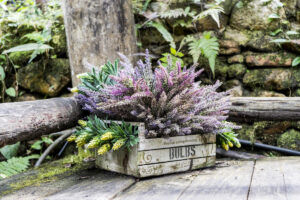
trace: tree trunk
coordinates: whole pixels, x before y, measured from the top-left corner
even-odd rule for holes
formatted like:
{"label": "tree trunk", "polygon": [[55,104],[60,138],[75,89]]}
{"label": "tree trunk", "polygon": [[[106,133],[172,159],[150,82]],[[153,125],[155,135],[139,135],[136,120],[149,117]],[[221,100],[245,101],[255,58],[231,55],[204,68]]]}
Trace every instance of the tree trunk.
{"label": "tree trunk", "polygon": [[6,103],[0,104],[0,147],[1,147],[7,144],[12,144],[18,141],[22,141],[26,140],[33,139],[42,135],[51,133],[69,128],[75,126],[82,113],[79,106],[76,101],[72,98],[55,98],[51,99],[23,102],[10,103]]}
{"label": "tree trunk", "polygon": [[230,109],[229,120],[234,121],[246,122],[267,120],[265,121],[296,121],[300,120],[300,97],[236,97],[231,99],[232,105]]}
{"label": "tree trunk", "polygon": [[68,44],[68,48],[70,61],[73,87],[77,85],[79,81],[75,75],[92,70],[85,63],[89,63],[94,66],[100,66],[106,63],[108,60],[113,61],[118,58],[117,52],[122,53],[127,56],[129,56],[136,52],[136,41],[134,27],[134,19],[132,9],[131,0],[64,0],[65,25]]}

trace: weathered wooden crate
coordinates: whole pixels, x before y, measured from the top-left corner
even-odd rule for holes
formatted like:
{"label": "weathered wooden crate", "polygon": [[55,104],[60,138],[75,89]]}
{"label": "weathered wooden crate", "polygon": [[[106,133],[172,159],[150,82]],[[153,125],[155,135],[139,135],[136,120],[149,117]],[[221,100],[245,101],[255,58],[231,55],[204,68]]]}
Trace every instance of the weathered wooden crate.
{"label": "weathered wooden crate", "polygon": [[160,138],[146,139],[144,133],[145,128],[143,123],[132,123],[138,127],[140,143],[135,146],[129,152],[126,148],[121,151],[111,151],[101,156],[97,156],[96,161],[96,167],[107,170],[137,177],[142,177],[155,176],[172,173],[187,171],[211,166],[215,165],[216,153],[216,138],[215,134],[207,134],[197,135],[181,136],[165,138]]}

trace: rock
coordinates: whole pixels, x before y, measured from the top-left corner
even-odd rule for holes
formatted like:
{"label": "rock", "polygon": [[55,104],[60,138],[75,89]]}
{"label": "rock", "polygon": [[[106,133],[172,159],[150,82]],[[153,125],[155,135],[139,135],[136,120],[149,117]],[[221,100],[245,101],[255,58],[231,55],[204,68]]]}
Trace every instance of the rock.
{"label": "rock", "polygon": [[294,129],[291,129],[285,132],[278,138],[277,142],[278,146],[299,151],[300,151],[300,133],[299,131]]}
{"label": "rock", "polygon": [[260,122],[256,122],[251,125],[246,124],[242,124],[242,129],[235,131],[239,134],[239,138],[249,140],[255,142],[259,141],[260,142],[267,144],[273,145],[277,145],[277,140],[280,135],[293,126],[293,122],[285,121],[281,122],[261,121]]}
{"label": "rock", "polygon": [[230,92],[231,96],[235,97],[239,97],[243,96],[243,90],[241,82],[239,80],[233,79],[235,80],[230,80],[224,83],[225,84],[221,87],[226,90],[230,90]]}
{"label": "rock", "polygon": [[297,0],[279,0],[283,3],[285,12],[287,17],[289,18],[294,17],[296,16],[296,12]]}
{"label": "rock", "polygon": [[300,89],[299,88],[295,90],[292,94],[293,97],[300,97]]}
{"label": "rock", "polygon": [[298,54],[300,54],[300,40],[298,39],[296,40],[289,40],[288,42],[284,43],[281,45],[283,48],[284,49],[291,52]]}
{"label": "rock", "polygon": [[200,32],[211,30],[218,30],[223,28],[227,25],[228,21],[228,16],[224,15],[225,14],[220,14],[219,19],[220,25],[218,28],[218,24],[209,16],[201,19],[197,21],[196,26],[197,31]]}
{"label": "rock", "polygon": [[240,54],[241,55],[235,55],[228,58],[227,61],[229,64],[236,63],[243,63],[244,61],[244,56]]}
{"label": "rock", "polygon": [[32,101],[40,99],[42,99],[44,98],[39,95],[33,94],[25,94],[23,95],[18,97],[16,101],[20,102],[23,101]]}
{"label": "rock", "polygon": [[229,48],[239,48],[239,43],[233,40],[219,40],[218,43],[219,41],[220,48],[226,48],[224,49]]}
{"label": "rock", "polygon": [[246,32],[248,31],[241,31],[233,29],[229,27],[226,27],[226,31],[224,33],[224,39],[231,40],[232,40],[238,43],[239,45],[244,46],[246,45],[251,38],[251,36]]}
{"label": "rock", "polygon": [[220,48],[219,53],[221,55],[226,55],[239,54],[241,52],[240,48],[227,48],[229,49]]}
{"label": "rock", "polygon": [[10,60],[15,64],[13,65],[23,66],[27,64],[31,57],[32,52],[30,51],[24,51],[20,52],[13,52],[9,54],[9,56]]}
{"label": "rock", "polygon": [[257,91],[256,89],[253,93],[252,91],[249,96],[260,97],[287,97],[284,94],[272,91],[262,90],[257,89]]}
{"label": "rock", "polygon": [[45,67],[42,62],[37,62],[31,63],[18,71],[17,78],[19,85],[31,91],[36,92],[53,97],[54,96],[58,95],[61,90],[69,83],[71,79],[70,77],[69,60],[67,59],[53,59],[48,61],[48,65],[47,63]]}
{"label": "rock", "polygon": [[245,61],[248,66],[253,66],[258,67],[263,66],[282,67],[288,67],[292,66],[292,62],[296,55],[284,52],[282,53],[246,53],[249,54],[245,56]]}
{"label": "rock", "polygon": [[272,40],[277,39],[270,36],[264,34],[259,36],[254,37],[248,41],[247,45],[245,46],[252,50],[256,51],[265,52],[275,52],[279,50],[280,50],[280,46],[278,44],[271,42]]}
{"label": "rock", "polygon": [[[282,21],[286,19],[285,11],[282,4],[279,0],[264,1],[260,0],[240,0],[234,7],[231,14],[230,22],[230,26],[238,30],[244,30],[242,29],[251,30],[263,30],[270,31],[275,30],[279,28],[283,25]],[[281,19],[277,19],[269,20],[269,16],[274,13],[278,15]]]}
{"label": "rock", "polygon": [[247,69],[245,65],[241,64],[233,64],[229,66],[227,72],[227,76],[230,78],[236,78],[241,79],[246,72]]}
{"label": "rock", "polygon": [[300,84],[300,74],[299,70],[291,69],[257,69],[253,70],[248,70],[245,75],[243,79],[243,82],[245,86],[250,88],[253,90],[257,88],[263,88],[267,90],[282,90],[294,88],[299,86]]}

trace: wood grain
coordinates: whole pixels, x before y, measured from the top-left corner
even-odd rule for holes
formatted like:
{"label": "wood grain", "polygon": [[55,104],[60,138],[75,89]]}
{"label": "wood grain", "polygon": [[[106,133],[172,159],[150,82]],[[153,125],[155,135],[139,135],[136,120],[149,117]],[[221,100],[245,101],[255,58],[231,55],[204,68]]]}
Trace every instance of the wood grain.
{"label": "wood grain", "polygon": [[109,61],[113,61],[119,57],[117,53],[120,52],[127,56],[129,56],[136,53],[136,40],[134,28],[134,20],[131,2],[130,0],[92,0],[64,0],[63,2],[65,25],[70,62],[72,79],[73,86],[78,86],[79,81],[76,77],[77,74],[83,73],[92,70],[87,63],[97,68]]}
{"label": "wood grain", "polygon": [[26,140],[33,139],[40,136],[58,131],[67,129],[75,126],[78,119],[82,116],[82,112],[80,111],[80,107],[74,98],[52,98],[52,99],[32,101],[11,103],[4,103],[0,104],[0,147],[9,144],[15,143],[18,141],[22,141]]}
{"label": "wood grain", "polygon": [[290,120],[292,121],[296,121],[300,120],[300,97],[235,97],[230,99],[232,103],[229,114],[229,120],[245,122],[266,120],[275,121],[286,121]]}
{"label": "wood grain", "polygon": [[300,163],[299,159],[287,159],[289,158],[282,159],[278,159],[275,158],[271,159],[258,160],[256,163],[253,178],[249,195],[249,200],[258,200],[262,199],[267,200],[298,200],[300,196]]}
{"label": "wood grain", "polygon": [[235,199],[242,200],[246,200],[249,187],[251,179],[252,169],[253,171],[254,161],[245,161],[241,162],[237,161],[235,162],[230,162],[227,166],[218,168],[214,170],[205,170],[198,175],[193,181],[192,183],[177,200],[194,200],[198,199],[217,200],[231,200]]}

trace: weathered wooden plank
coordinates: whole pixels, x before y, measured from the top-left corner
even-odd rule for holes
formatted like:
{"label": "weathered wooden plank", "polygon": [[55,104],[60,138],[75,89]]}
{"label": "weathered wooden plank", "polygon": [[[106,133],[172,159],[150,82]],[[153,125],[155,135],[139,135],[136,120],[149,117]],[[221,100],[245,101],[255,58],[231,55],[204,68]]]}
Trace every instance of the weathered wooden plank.
{"label": "weathered wooden plank", "polygon": [[[216,142],[216,138],[215,134],[202,134],[200,135],[195,135],[181,136],[165,138],[163,140],[160,138],[152,138],[146,139],[142,137],[139,138],[141,138],[139,142],[139,151],[148,150],[158,149],[165,148],[181,146],[186,146],[202,144],[211,144]],[[184,139],[181,138],[184,137]]]}
{"label": "weathered wooden plank", "polygon": [[109,173],[104,173],[98,170],[98,174],[93,177],[89,177],[89,179],[81,181],[77,184],[73,185],[68,188],[50,196],[44,199],[47,200],[72,200],[77,199],[100,200],[107,200],[111,199],[135,183],[135,178]]}
{"label": "weathered wooden plank", "polygon": [[249,200],[258,200],[262,199],[267,200],[280,200],[284,199],[293,200],[298,200],[300,196],[300,162],[299,158],[295,159],[288,158],[280,159],[273,158],[271,159],[265,159],[256,161],[256,163],[250,190],[249,196]]}
{"label": "weathered wooden plank", "polygon": [[138,165],[166,162],[180,160],[185,159],[189,159],[205,157],[210,156],[215,156],[216,152],[216,145],[214,144],[209,144],[205,145],[193,145],[176,147],[164,148],[164,146],[162,146],[163,149],[150,150],[144,151],[139,151],[138,154]]}
{"label": "weathered wooden plank", "polygon": [[86,63],[90,63],[90,65],[99,67],[107,62],[108,60],[113,61],[119,57],[117,53],[119,52],[128,56],[136,53],[136,41],[134,27],[134,21],[133,12],[130,0],[92,0],[64,0],[64,10],[65,24],[71,69],[72,79],[73,86],[78,86],[79,81],[76,77],[77,74],[83,73],[91,70]]}
{"label": "weathered wooden plank", "polygon": [[193,172],[183,173],[176,175],[165,176],[151,179],[143,180],[138,182],[129,189],[125,191],[113,200],[176,200],[180,195],[190,184],[199,172],[195,171]]}
{"label": "weathered wooden plank", "polygon": [[251,179],[252,171],[253,171],[254,161],[234,161],[228,163],[228,166],[218,168],[215,170],[204,170],[196,177],[192,183],[183,193],[177,200],[191,200],[202,199],[231,200],[235,199],[242,200],[246,200]]}
{"label": "weathered wooden plank", "polygon": [[80,111],[80,107],[74,98],[52,98],[52,99],[32,101],[11,103],[4,103],[0,104],[0,147],[5,145],[14,143],[18,141],[22,141],[32,139],[38,137],[42,135],[51,133],[66,129],[75,126],[77,121],[81,116],[82,112]]}
{"label": "weathered wooden plank", "polygon": [[236,97],[229,99],[232,103],[229,114],[229,120],[238,121],[259,121],[263,120],[278,121],[291,120],[293,121],[300,120],[300,97]]}

